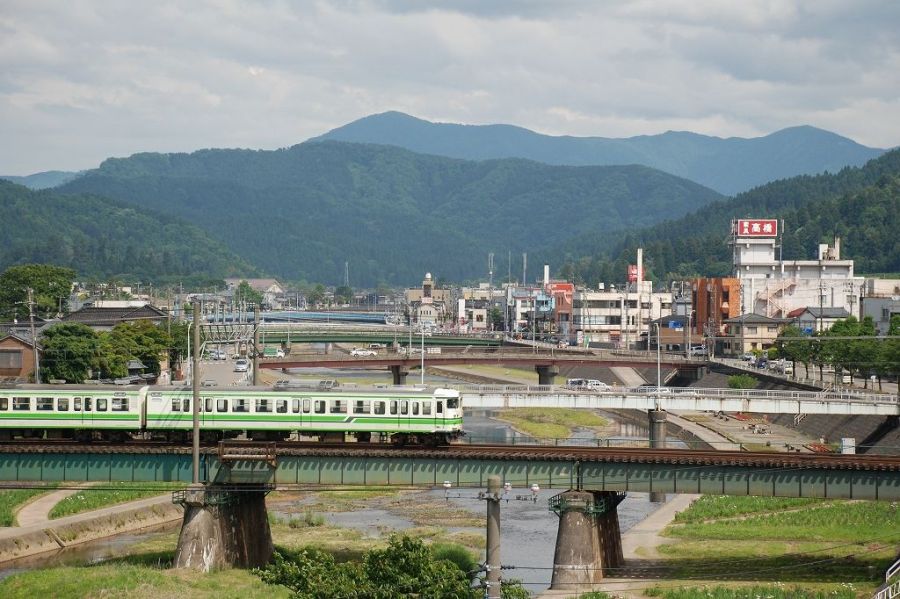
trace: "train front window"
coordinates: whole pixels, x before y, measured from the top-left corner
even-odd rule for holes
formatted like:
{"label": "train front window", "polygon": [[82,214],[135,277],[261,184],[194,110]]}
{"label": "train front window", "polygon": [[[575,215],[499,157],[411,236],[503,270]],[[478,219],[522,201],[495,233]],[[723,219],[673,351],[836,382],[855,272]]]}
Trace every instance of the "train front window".
{"label": "train front window", "polygon": [[69,411],[69,398],[57,398],[57,411]]}
{"label": "train front window", "polygon": [[53,407],[53,398],[47,397],[39,397],[36,401],[36,411],[52,411]]}
{"label": "train front window", "polygon": [[457,398],[448,398],[447,401],[447,408],[450,409],[458,409],[459,405],[459,399]]}
{"label": "train front window", "polygon": [[30,398],[26,397],[13,397],[13,411],[25,411],[30,410],[31,405]]}

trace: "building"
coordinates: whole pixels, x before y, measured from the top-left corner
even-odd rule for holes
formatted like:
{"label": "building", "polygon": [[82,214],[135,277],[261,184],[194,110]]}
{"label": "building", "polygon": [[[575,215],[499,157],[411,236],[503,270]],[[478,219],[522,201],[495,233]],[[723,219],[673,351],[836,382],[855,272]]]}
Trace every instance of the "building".
{"label": "building", "polygon": [[652,350],[656,349],[658,342],[663,351],[676,351],[681,352],[685,351],[688,345],[698,345],[702,343],[702,339],[689,335],[688,316],[673,314],[652,320],[652,326],[648,334],[648,348]]}
{"label": "building", "polygon": [[692,324],[692,334],[698,337],[707,337],[719,335],[724,333],[724,321],[741,315],[740,306],[741,285],[739,280],[735,278],[702,278],[691,281],[691,309],[693,313]]}
{"label": "building", "polygon": [[281,284],[275,279],[270,278],[262,279],[227,278],[225,281],[227,290],[233,292],[245,280],[254,291],[262,294],[264,305],[271,309],[281,309],[281,304],[280,299],[284,296],[285,290]]}
{"label": "building", "polygon": [[167,320],[168,316],[165,312],[149,305],[145,305],[140,307],[110,308],[88,306],[67,314],[60,321],[64,323],[77,323],[84,324],[95,330],[102,331],[109,331],[118,324],[125,322],[148,321],[158,324]]}
{"label": "building", "polygon": [[733,222],[731,244],[732,248],[734,275],[740,282],[740,312],[763,314],[772,317],[786,317],[788,313],[798,308],[812,306],[843,308],[853,315],[858,315],[858,298],[865,279],[854,275],[854,261],[841,259],[840,237],[835,237],[833,245],[819,244],[816,260],[781,260],[778,232],[778,221],[766,219],[742,219]]}
{"label": "building", "polygon": [[848,318],[851,314],[845,309],[828,307],[824,308],[814,307],[806,307],[793,310],[787,314],[788,319],[803,332],[807,334],[828,330],[834,324],[839,320]]}
{"label": "building", "polygon": [[405,297],[409,310],[409,315],[411,323],[423,326],[438,326],[446,321],[450,295],[448,290],[436,288],[431,273],[426,273],[420,288],[406,289]]}
{"label": "building", "polygon": [[883,335],[888,334],[891,318],[896,315],[900,314],[900,280],[894,279],[866,279],[863,288],[860,306],[860,318],[872,317],[878,334]]}
{"label": "building", "polygon": [[614,347],[634,347],[639,341],[642,333],[649,331],[652,321],[671,314],[672,306],[672,296],[670,292],[653,292],[651,281],[643,281],[640,285],[636,284],[619,288],[612,286],[597,291],[580,289],[574,295],[572,306],[572,324],[579,344],[597,343]]}
{"label": "building", "polygon": [[757,314],[749,313],[733,318],[729,318],[724,321],[726,328],[724,336],[717,339],[716,344],[716,353],[733,356],[741,356],[746,353],[756,351],[765,351],[774,345],[778,336],[789,321],[785,319],[773,318]]}
{"label": "building", "polygon": [[[29,338],[19,336],[15,334],[10,334],[0,339],[0,378],[28,380],[33,374],[35,369],[33,345]],[[42,349],[38,345],[39,356]]]}

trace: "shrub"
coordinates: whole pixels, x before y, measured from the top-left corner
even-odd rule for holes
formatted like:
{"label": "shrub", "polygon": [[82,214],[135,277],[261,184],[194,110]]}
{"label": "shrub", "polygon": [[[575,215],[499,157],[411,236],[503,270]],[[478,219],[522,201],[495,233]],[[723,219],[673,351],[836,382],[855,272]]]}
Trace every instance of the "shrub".
{"label": "shrub", "polygon": [[744,374],[729,376],[728,379],[728,387],[734,389],[752,389],[756,387],[758,381],[753,376]]}

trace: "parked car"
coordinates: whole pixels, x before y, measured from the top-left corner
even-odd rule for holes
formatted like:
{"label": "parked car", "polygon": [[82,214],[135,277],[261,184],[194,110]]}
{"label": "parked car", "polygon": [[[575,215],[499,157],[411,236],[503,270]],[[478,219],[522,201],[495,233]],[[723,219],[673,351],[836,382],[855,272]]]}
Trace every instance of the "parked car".
{"label": "parked car", "polygon": [[702,345],[691,346],[690,355],[693,356],[708,356],[708,350],[706,346]]}
{"label": "parked car", "polygon": [[360,357],[365,357],[376,356],[377,352],[368,349],[360,348],[353,348],[350,353],[351,356]]}
{"label": "parked car", "polygon": [[227,355],[225,351],[220,349],[214,349],[210,351],[210,359],[218,361],[219,360],[227,360]]}
{"label": "parked car", "polygon": [[377,350],[382,349],[386,347],[385,344],[379,343],[373,343],[369,344],[368,349],[373,350]]}
{"label": "parked car", "polygon": [[242,358],[235,361],[233,370],[236,372],[248,372],[249,368],[249,360]]}
{"label": "parked car", "polygon": [[755,360],[755,356],[753,353],[747,352],[749,353],[744,353],[741,357],[742,362],[743,361],[750,362],[754,362]]}
{"label": "parked car", "polygon": [[595,379],[588,379],[574,378],[567,380],[566,387],[575,390],[604,391],[610,390],[610,386],[603,382]]}

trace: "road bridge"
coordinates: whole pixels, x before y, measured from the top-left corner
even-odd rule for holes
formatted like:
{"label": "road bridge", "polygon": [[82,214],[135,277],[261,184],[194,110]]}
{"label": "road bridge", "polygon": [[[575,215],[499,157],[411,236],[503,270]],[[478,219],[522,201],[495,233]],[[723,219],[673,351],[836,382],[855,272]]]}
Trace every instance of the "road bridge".
{"label": "road bridge", "polygon": [[827,391],[719,389],[709,388],[666,388],[664,393],[656,393],[653,389],[613,387],[605,391],[576,391],[565,387],[546,385],[529,386],[507,385],[451,385],[461,392],[463,407],[470,408],[503,409],[531,407],[556,408],[662,410],[671,411],[699,411],[792,414],[867,415],[900,416],[900,398],[896,395],[853,390]]}
{"label": "road bridge", "polygon": [[[259,361],[259,367],[267,369],[328,368],[390,369],[394,375],[394,384],[403,384],[410,369],[423,367],[459,364],[479,364],[533,367],[537,373],[540,385],[551,384],[561,365],[653,367],[657,365],[656,358],[643,352],[598,351],[567,349],[516,349],[500,348],[488,351],[474,349],[461,351],[445,351],[442,347],[440,352],[428,350],[424,353],[396,352],[379,352],[372,356],[354,356],[342,353],[322,354],[292,354],[283,358],[264,358]],[[668,369],[675,368],[685,376],[697,378],[707,364],[705,360],[688,358],[668,353],[659,360],[660,367]]]}

